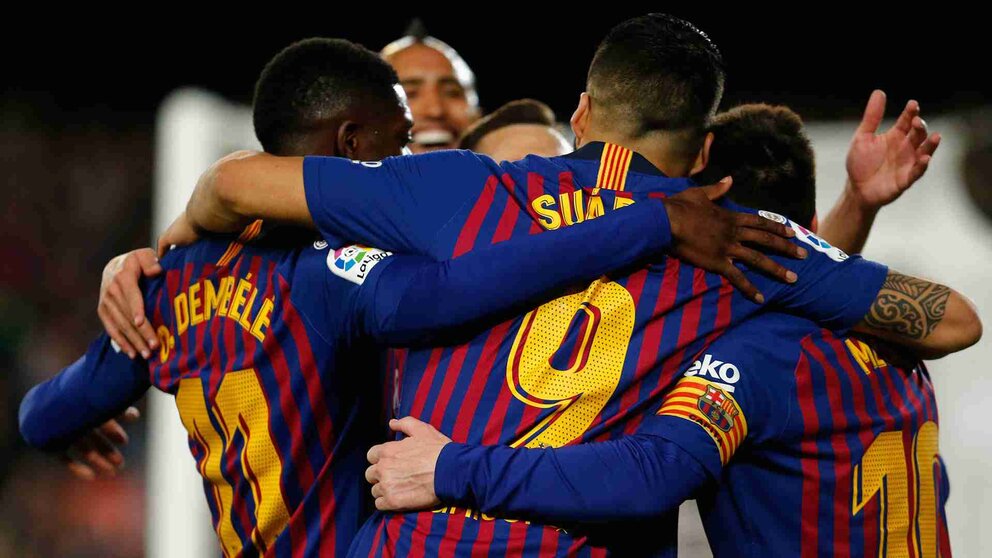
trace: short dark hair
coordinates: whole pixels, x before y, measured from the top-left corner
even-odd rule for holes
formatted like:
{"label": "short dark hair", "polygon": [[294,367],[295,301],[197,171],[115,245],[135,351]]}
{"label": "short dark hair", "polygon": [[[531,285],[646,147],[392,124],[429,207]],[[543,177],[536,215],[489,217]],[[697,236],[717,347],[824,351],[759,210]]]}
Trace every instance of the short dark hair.
{"label": "short dark hair", "polygon": [[463,134],[458,145],[459,149],[474,150],[483,137],[497,130],[511,125],[524,124],[533,124],[553,127],[556,123],[555,115],[552,109],[544,103],[533,99],[521,99],[508,102],[490,114],[476,121]]}
{"label": "short dark hair", "polygon": [[256,135],[265,151],[275,154],[286,155],[298,150],[301,142],[323,122],[353,108],[360,103],[396,101],[394,85],[399,82],[395,70],[375,53],[362,46],[343,39],[309,38],[290,45],[277,54],[264,68],[256,84],[253,108],[253,120]]}
{"label": "short dark hair", "polygon": [[801,117],[787,107],[762,104],[749,104],[739,106],[716,116],[710,129],[714,134],[707,167],[694,177],[699,184],[712,184],[729,175],[734,179],[729,195],[730,199],[744,206],[772,211],[787,216],[807,228],[811,225],[815,212],[815,157],[809,140],[805,134]]}
{"label": "short dark hair", "polygon": [[670,15],[653,13],[627,20],[614,27],[599,45],[590,66],[587,81],[587,91],[632,138],[658,131],[691,133],[691,139],[700,139],[714,114],[722,96],[725,76],[722,55],[707,35],[688,22]]}

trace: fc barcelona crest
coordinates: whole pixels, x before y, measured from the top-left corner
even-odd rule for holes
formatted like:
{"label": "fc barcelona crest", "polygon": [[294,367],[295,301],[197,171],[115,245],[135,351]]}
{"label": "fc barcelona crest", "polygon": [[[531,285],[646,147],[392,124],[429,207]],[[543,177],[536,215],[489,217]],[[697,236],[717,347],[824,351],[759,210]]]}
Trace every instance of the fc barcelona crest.
{"label": "fc barcelona crest", "polygon": [[704,392],[699,398],[697,404],[697,408],[708,418],[711,423],[724,432],[728,432],[734,427],[734,419],[740,413],[736,406],[727,396],[723,391],[716,387],[707,384]]}

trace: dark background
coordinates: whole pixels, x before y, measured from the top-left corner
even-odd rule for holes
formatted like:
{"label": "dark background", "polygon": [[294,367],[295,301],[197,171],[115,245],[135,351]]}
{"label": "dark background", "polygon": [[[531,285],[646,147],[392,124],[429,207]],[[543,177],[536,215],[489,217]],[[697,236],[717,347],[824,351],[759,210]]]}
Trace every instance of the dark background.
{"label": "dark background", "polygon": [[5,58],[5,98],[30,93],[38,110],[52,110],[51,119],[66,118],[65,111],[111,109],[116,117],[146,120],[165,94],[179,85],[199,85],[249,103],[252,85],[262,66],[274,53],[294,40],[310,36],[342,36],[377,50],[402,33],[411,17],[420,13],[430,33],[455,46],[477,73],[483,106],[491,109],[508,100],[528,95],[546,101],[566,119],[583,87],[585,70],[597,43],[614,23],[648,11],[670,11],[699,25],[723,51],[728,67],[727,106],[754,99],[787,102],[807,117],[824,118],[855,115],[873,87],[884,88],[892,99],[919,98],[925,112],[944,112],[979,104],[990,98],[985,19],[969,11],[944,8],[938,15],[925,5],[901,4],[899,11],[823,4],[796,3],[788,9],[684,8],[657,2],[619,10],[586,3],[544,13],[513,6],[478,3],[458,10],[396,10],[384,7],[337,16],[337,2],[310,9],[274,6],[271,15],[256,7],[250,14],[191,15],[179,10],[157,15],[154,10],[131,23],[112,23],[91,13],[61,15],[59,23],[40,34],[22,28],[23,36],[9,33],[0,38]]}
{"label": "dark background", "polygon": [[[298,38],[340,35],[376,50],[402,34],[412,16],[420,14],[430,33],[455,46],[476,72],[483,108],[492,109],[513,98],[532,97],[548,102],[566,121],[584,87],[585,72],[596,45],[610,27],[628,17],[651,11],[670,11],[692,21],[709,34],[723,52],[729,70],[724,108],[749,100],[787,103],[808,119],[857,118],[872,88],[889,92],[891,116],[911,97],[920,100],[925,118],[939,114],[978,115],[972,111],[991,104],[986,18],[946,5],[902,5],[898,12],[823,4],[766,10],[708,6],[691,9],[660,3],[615,9],[609,3],[557,4],[554,13],[534,1],[528,6],[477,3],[450,10],[397,10],[377,3],[363,13],[337,3],[313,6],[230,4],[225,13],[206,13],[204,6],[152,3],[125,5],[99,14],[90,6],[69,9],[53,5],[7,7],[0,23],[0,327],[0,556],[135,557],[143,552],[143,425],[132,427],[127,468],[117,480],[88,484],[70,479],[56,458],[25,449],[17,433],[16,406],[27,389],[74,361],[100,329],[95,312],[101,268],[114,255],[149,243],[156,111],[163,98],[178,87],[195,85],[247,104],[260,69],[279,50]],[[978,147],[968,182],[992,217],[992,118],[969,118],[971,142]]]}

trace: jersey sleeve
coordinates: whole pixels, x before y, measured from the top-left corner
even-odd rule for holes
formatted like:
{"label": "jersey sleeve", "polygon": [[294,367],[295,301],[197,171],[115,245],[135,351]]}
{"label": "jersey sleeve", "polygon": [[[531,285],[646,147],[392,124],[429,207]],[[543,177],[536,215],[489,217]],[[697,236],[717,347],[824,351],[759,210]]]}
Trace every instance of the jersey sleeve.
{"label": "jersey sleeve", "polygon": [[337,346],[340,342],[349,340],[358,333],[353,331],[348,317],[357,295],[363,277],[367,276],[370,263],[386,257],[382,252],[363,247],[348,247],[335,250],[322,240],[300,249],[296,257],[283,263],[279,270],[284,278],[292,284],[289,293],[290,303],[302,317],[310,330],[326,345]]}
{"label": "jersey sleeve", "polygon": [[[758,443],[775,438],[787,422],[792,398],[787,395],[794,391],[794,370],[799,357],[799,343],[772,334],[776,330],[775,317],[762,317],[732,329],[702,351],[695,361],[682,371],[681,377],[665,396],[657,412],[645,418],[639,431],[657,435],[678,445],[702,463],[710,474],[716,477],[742,445]],[[796,319],[786,316],[786,320]]]}
{"label": "jersey sleeve", "polygon": [[[761,216],[789,226],[795,231],[794,243],[806,249],[808,256],[802,260],[771,254],[771,258],[797,274],[798,280],[790,285],[770,278],[760,272],[742,267],[747,276],[764,295],[768,304],[776,309],[807,318],[826,328],[842,334],[861,321],[874,301],[888,273],[888,268],[884,265],[864,259],[859,256],[850,256],[796,223],[780,215],[765,211],[757,211]],[[730,208],[741,211],[754,211],[736,206]]]}
{"label": "jersey sleeve", "polygon": [[500,170],[494,161],[467,151],[449,150],[434,153],[393,157],[374,162],[361,162],[331,157],[306,157],[303,166],[305,194],[310,213],[321,234],[334,247],[356,242],[390,251],[429,255],[437,234],[460,209],[480,196],[490,178],[497,176]]}
{"label": "jersey sleeve", "polygon": [[140,359],[132,360],[115,348],[105,333],[92,343],[85,355],[50,379],[32,388],[20,403],[19,424],[22,436],[29,445],[40,449],[53,450],[65,448],[82,433],[116,416],[141,397],[150,386],[147,361]]}
{"label": "jersey sleeve", "polygon": [[443,448],[436,465],[434,478],[436,495],[442,502],[478,509],[488,514],[510,516],[554,524],[642,520],[670,513],[710,480],[703,466],[677,445],[659,437],[648,434],[635,434],[614,440],[559,448],[513,448],[505,446],[480,446],[450,443]]}
{"label": "jersey sleeve", "polygon": [[388,256],[387,252],[355,246],[344,249],[350,254],[368,250],[356,268],[362,273],[343,274],[337,260],[330,270],[361,283],[356,310],[363,330],[384,345],[446,344],[556,297],[568,287],[588,283],[608,273],[661,256],[671,240],[667,211],[660,201],[650,200],[599,218],[554,231],[507,241],[473,251],[457,258],[438,262],[423,256]]}

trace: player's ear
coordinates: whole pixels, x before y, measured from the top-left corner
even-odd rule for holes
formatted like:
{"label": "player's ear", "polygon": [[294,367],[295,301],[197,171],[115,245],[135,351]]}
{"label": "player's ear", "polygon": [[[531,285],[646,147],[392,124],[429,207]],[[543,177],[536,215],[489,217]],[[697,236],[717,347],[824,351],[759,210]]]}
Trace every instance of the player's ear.
{"label": "player's ear", "polygon": [[715,135],[711,132],[707,132],[696,158],[696,160],[689,174],[691,176],[696,174],[705,169],[708,164],[710,149]]}
{"label": "player's ear", "polygon": [[818,215],[814,212],[810,225],[810,231],[817,235],[818,232],[818,227],[819,223],[818,219]]}
{"label": "player's ear", "polygon": [[340,124],[337,131],[335,151],[337,152],[338,156],[354,160],[360,160],[358,154],[361,148],[360,127],[355,121],[345,121]]}
{"label": "player's ear", "polygon": [[587,92],[581,93],[579,102],[570,120],[571,127],[576,139],[575,148],[581,147],[584,143],[583,138],[588,130],[591,105],[591,98]]}

